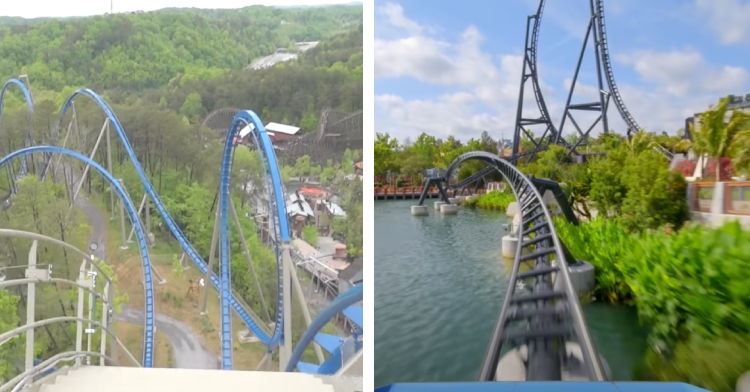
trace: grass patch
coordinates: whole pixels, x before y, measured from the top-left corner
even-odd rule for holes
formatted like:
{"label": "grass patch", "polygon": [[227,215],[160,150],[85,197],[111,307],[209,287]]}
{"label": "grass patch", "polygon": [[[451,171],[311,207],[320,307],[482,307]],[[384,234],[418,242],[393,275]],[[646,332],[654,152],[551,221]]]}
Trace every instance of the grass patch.
{"label": "grass patch", "polygon": [[[186,258],[185,265],[189,268],[180,274],[173,274],[173,258],[180,256],[182,252],[176,241],[168,242],[157,239],[154,247],[148,248],[151,262],[158,275],[168,280],[166,285],[158,285],[158,279],[154,276],[155,311],[185,323],[200,339],[205,348],[215,353],[220,353],[220,308],[218,291],[211,286],[208,297],[207,308],[207,316],[201,316],[199,308],[200,292],[193,292],[187,294],[190,287],[190,280],[197,281],[203,276],[193,262]],[[106,255],[108,264],[112,265],[119,280],[118,289],[129,296],[128,306],[141,311],[144,307],[143,274],[141,260],[136,243],[130,243],[128,249],[119,249],[123,242],[118,214],[108,222]],[[236,333],[247,328],[243,321],[232,312],[233,331],[235,335],[234,348],[234,368],[240,370],[255,370],[267,351],[262,343],[240,344],[236,338]],[[92,197],[91,199],[109,219],[109,214],[103,206],[101,202]],[[127,236],[130,228],[126,223]]]}
{"label": "grass patch", "polygon": [[[116,334],[131,354],[141,363],[143,355],[143,347],[142,343],[143,337],[143,326],[138,324],[132,324],[119,321],[115,321],[116,325]],[[167,336],[163,333],[157,330],[155,338],[154,367],[161,368],[170,368],[174,367],[174,358],[172,348]],[[134,367],[134,365],[120,347],[118,354],[119,366]]]}

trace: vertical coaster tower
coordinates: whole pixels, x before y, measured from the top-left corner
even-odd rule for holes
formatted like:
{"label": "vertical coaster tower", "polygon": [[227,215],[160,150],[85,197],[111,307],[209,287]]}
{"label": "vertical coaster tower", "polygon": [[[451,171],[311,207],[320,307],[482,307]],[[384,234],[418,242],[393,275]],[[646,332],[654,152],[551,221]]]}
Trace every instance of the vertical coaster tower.
{"label": "vertical coaster tower", "polygon": [[[524,56],[515,125],[512,153],[513,161],[525,156],[531,157],[539,151],[543,150],[556,139],[557,130],[552,122],[538,81],[537,64],[537,47],[542,15],[546,0],[540,0],[536,13],[527,17]],[[539,117],[533,118],[524,116],[524,94],[527,81],[531,84],[537,104]],[[538,143],[527,128],[531,126],[544,126],[544,131]],[[521,141],[524,135],[530,139],[534,145],[534,149],[529,152],[521,152]]]}
{"label": "vertical coaster tower", "polygon": [[[626,125],[628,135],[641,129],[627,108],[616,84],[609,52],[605,24],[603,0],[589,0],[590,17],[566,101],[560,124],[556,130],[552,124],[539,88],[536,66],[537,43],[542,13],[546,0],[540,0],[536,15],[530,15],[527,24],[526,50],[519,99],[514,140],[512,162],[524,156],[532,156],[553,143],[567,147],[570,154],[576,154],[579,146],[588,144],[588,136],[592,130],[600,124],[604,133],[609,131],[607,111],[611,99]],[[573,98],[584,57],[590,42],[593,47],[598,91],[596,100],[591,102],[574,103]],[[527,80],[531,79],[540,113],[539,119],[523,118],[523,90]],[[589,111],[600,113],[588,127],[582,127],[573,115],[574,111]],[[576,143],[570,145],[562,136],[568,120],[580,137]],[[545,124],[547,128],[539,140],[533,140],[524,126]],[[535,148],[531,151],[521,153],[520,146],[523,134],[532,139]],[[528,27],[532,20],[534,21],[531,38],[528,33]]]}

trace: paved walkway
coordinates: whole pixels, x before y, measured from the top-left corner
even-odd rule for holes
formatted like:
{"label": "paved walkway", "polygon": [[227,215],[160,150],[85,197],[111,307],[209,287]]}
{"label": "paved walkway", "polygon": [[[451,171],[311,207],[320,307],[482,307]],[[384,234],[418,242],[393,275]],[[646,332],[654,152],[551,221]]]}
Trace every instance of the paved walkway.
{"label": "paved walkway", "polygon": [[[186,325],[163,314],[155,313],[157,329],[164,333],[172,345],[175,362],[175,366],[179,368],[208,369],[214,369],[218,368],[219,361],[217,356],[203,347],[200,338]],[[92,233],[88,243],[96,243],[99,247],[93,252],[96,257],[105,260],[107,219],[99,208],[84,198],[82,189],[74,204],[83,211],[91,227]],[[123,307],[122,312],[113,317],[117,320],[128,323],[143,325],[143,311]]]}

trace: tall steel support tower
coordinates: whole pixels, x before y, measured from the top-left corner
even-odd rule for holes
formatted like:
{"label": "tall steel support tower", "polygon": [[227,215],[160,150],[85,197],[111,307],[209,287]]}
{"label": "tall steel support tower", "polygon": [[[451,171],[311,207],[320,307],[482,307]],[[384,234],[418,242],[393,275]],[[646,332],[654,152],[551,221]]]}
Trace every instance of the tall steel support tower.
{"label": "tall steel support tower", "polygon": [[[537,70],[537,48],[541,19],[545,4],[545,0],[540,0],[536,13],[527,17],[524,57],[522,71],[522,75],[519,93],[512,150],[512,156],[517,160],[519,156],[521,141],[524,135],[534,143],[535,147],[531,154],[543,149],[552,141],[556,139],[554,136],[557,132],[550,118],[539,84]],[[524,93],[527,81],[531,83],[538,109],[539,116],[535,118],[524,117]],[[529,131],[527,127],[544,125],[544,132],[538,142]]]}

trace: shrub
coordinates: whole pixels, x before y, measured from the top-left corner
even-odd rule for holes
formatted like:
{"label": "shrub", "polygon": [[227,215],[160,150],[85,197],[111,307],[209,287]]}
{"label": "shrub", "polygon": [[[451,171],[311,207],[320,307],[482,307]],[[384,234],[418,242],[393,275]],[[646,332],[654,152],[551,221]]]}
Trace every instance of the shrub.
{"label": "shrub", "polygon": [[[731,160],[726,157],[721,157],[718,161],[721,166],[720,173],[720,179],[717,181],[730,181],[734,175],[734,170],[731,164]],[[716,171],[717,159],[709,159],[707,162],[706,167],[703,174],[704,178],[709,179],[716,181]]]}
{"label": "shrub", "polygon": [[462,203],[464,206],[477,207],[485,209],[506,210],[511,202],[515,202],[515,197],[511,190],[506,190],[504,191],[492,191],[471,200],[467,200]]}
{"label": "shrub", "polygon": [[653,351],[648,352],[645,361],[645,366],[649,374],[644,378],[666,381],[681,381],[702,387],[715,392],[733,392],[738,378],[750,368],[750,336],[728,333],[716,339],[693,339],[684,343],[678,343],[670,353],[660,354]]}
{"label": "shrub", "polygon": [[652,230],[629,235],[627,227],[614,221],[597,219],[577,226],[558,220],[555,225],[559,235],[573,255],[594,265],[597,271],[597,297],[611,301],[635,303],[640,319],[652,327],[650,339],[654,346],[664,348],[691,338],[715,339],[728,331],[750,334],[750,287],[746,283],[750,278],[750,270],[746,268],[745,260],[750,259],[750,232],[743,231],[738,222],[731,222],[713,230],[696,225],[687,226],[674,233],[670,229]]}
{"label": "shrub", "polygon": [[308,226],[303,227],[302,234],[302,238],[307,242],[314,247],[317,247],[318,243],[318,232],[316,227],[308,225]]}
{"label": "shrub", "polygon": [[680,173],[686,177],[690,177],[694,174],[697,163],[697,159],[687,160],[681,161],[675,166],[674,170]]}

